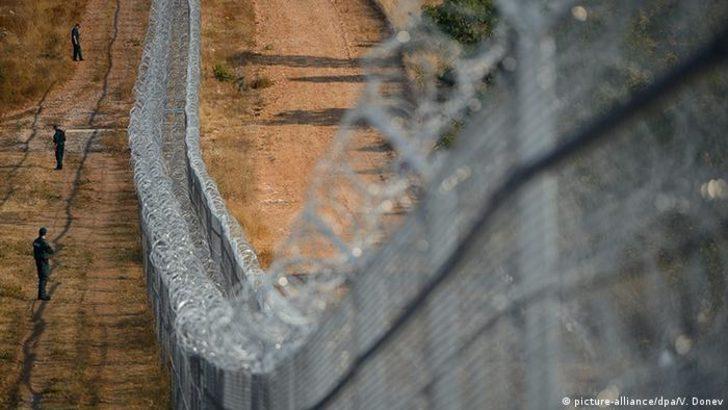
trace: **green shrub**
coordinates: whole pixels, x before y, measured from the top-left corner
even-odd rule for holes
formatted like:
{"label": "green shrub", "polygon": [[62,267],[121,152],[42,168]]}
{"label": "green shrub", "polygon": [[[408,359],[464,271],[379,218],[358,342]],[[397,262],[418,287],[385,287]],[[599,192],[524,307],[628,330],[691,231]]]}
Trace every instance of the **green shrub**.
{"label": "green shrub", "polygon": [[214,77],[219,81],[225,82],[234,81],[235,77],[230,68],[225,65],[221,63],[217,63],[213,68]]}
{"label": "green shrub", "polygon": [[[492,0],[445,0],[441,5],[423,6],[423,13],[428,17],[445,33],[460,43],[466,46],[472,46],[491,36],[497,21],[497,14]],[[450,149],[456,142],[462,126],[461,122],[453,121],[450,128],[441,135],[435,147],[437,149]],[[446,67],[438,78],[449,87],[452,83],[451,67]]]}
{"label": "green shrub", "polygon": [[443,134],[437,142],[435,148],[438,149],[448,149],[452,148],[456,141],[457,137],[461,130],[463,123],[460,121],[452,121],[450,128],[445,132]]}
{"label": "green shrub", "polygon": [[483,39],[490,36],[497,20],[497,14],[492,0],[445,0],[441,5],[431,6],[424,6],[423,11],[443,32],[449,35],[459,42],[465,45],[471,45],[476,44]]}

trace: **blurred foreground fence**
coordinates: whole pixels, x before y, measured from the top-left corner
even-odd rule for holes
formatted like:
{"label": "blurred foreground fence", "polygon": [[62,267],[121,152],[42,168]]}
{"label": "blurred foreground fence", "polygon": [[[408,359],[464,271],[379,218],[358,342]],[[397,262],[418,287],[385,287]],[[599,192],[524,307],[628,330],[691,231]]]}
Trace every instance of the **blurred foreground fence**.
{"label": "blurred foreground fence", "polygon": [[[270,272],[261,271],[254,253],[205,170],[199,146],[200,13],[198,0],[153,0],[129,131],[141,216],[145,267],[161,345],[171,364],[175,405],[181,408],[558,408],[575,399],[628,400],[651,398],[728,399],[728,322],[726,270],[728,265],[728,74],[728,3],[721,1],[498,1],[498,25],[493,37],[476,46],[461,47],[419,18],[376,48],[363,63],[368,69],[368,88],[357,107],[346,115],[330,157],[323,161],[304,212]],[[348,160],[363,132],[380,138],[393,155],[381,179],[373,183]],[[338,205],[341,189],[361,196],[357,207]],[[405,216],[391,216],[403,207]],[[452,139],[444,148],[443,134]]]}

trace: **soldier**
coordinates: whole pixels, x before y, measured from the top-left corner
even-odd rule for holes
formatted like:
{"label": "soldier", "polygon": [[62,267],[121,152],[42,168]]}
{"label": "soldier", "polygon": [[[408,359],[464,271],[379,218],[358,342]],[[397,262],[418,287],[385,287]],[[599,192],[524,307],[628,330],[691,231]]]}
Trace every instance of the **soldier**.
{"label": "soldier", "polygon": [[40,300],[47,301],[51,299],[46,293],[46,284],[50,271],[49,259],[54,253],[54,251],[48,243],[46,242],[45,237],[47,230],[45,227],[41,227],[39,231],[39,237],[33,241],[33,251],[37,269],[38,279],[38,299]]}
{"label": "soldier", "polygon": [[71,37],[73,48],[73,61],[83,61],[80,43],[80,23],[76,23],[71,32]]}
{"label": "soldier", "polygon": [[65,133],[58,125],[54,125],[53,127],[55,131],[53,138],[53,142],[55,146],[56,170],[61,170],[62,168],[65,141],[66,141]]}

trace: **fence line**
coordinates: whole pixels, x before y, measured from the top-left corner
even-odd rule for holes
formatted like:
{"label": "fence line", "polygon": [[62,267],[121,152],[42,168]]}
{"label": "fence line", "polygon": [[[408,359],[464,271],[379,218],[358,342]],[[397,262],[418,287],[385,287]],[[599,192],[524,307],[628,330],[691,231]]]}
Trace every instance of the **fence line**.
{"label": "fence line", "polygon": [[[653,14],[651,23],[665,30],[694,30],[674,33],[674,39],[690,38],[676,68],[635,94],[623,91],[621,79],[604,92],[616,76],[636,70],[631,51],[598,46],[603,39],[634,46],[633,31],[626,25],[655,2],[581,6],[566,1],[542,19],[530,1],[502,2],[504,28],[493,41],[467,53],[419,20],[373,51],[367,92],[355,110],[348,113],[331,157],[323,164],[318,187],[356,181],[345,153],[365,122],[393,146],[392,178],[371,193],[360,212],[368,215],[371,226],[380,226],[391,206],[381,205],[416,195],[419,203],[384,244],[367,248],[337,236],[322,217],[333,199],[309,202],[289,248],[308,243],[338,243],[342,251],[330,260],[294,254],[265,274],[206,170],[200,150],[200,0],[153,0],[128,133],[140,209],[145,273],[161,347],[172,368],[174,403],[181,408],[547,408],[563,407],[557,398],[680,395],[720,398],[728,378],[722,358],[726,357],[727,314],[725,209],[727,148],[722,137],[726,114],[711,109],[725,104],[726,4],[679,3],[667,15]],[[377,76],[413,68],[387,65],[392,60],[416,65],[425,78],[433,54],[453,64],[454,87],[438,86],[401,98],[382,88]],[[539,136],[545,128],[554,129],[559,146],[525,155],[513,146]],[[455,120],[464,124],[454,149],[432,153],[432,144]],[[315,268],[303,284],[283,286],[279,280],[301,259]],[[553,73],[519,59],[518,51],[532,47],[551,62]],[[602,19],[603,36],[582,33],[583,19],[593,14]],[[348,288],[333,309],[325,307],[332,284]],[[584,61],[586,47],[612,51],[606,64],[596,56]],[[559,253],[552,266],[528,263],[551,251]],[[546,338],[557,343],[556,357],[540,358]],[[644,67],[657,74],[669,71],[649,60]],[[547,369],[554,381],[528,376]],[[539,195],[546,180],[557,195]],[[331,279],[330,266],[349,274]],[[643,302],[639,309],[631,302],[636,291]],[[534,324],[532,311],[549,321]],[[541,402],[532,392],[544,392],[548,402]],[[604,99],[617,109],[606,112]],[[568,109],[578,106],[581,119]]]}

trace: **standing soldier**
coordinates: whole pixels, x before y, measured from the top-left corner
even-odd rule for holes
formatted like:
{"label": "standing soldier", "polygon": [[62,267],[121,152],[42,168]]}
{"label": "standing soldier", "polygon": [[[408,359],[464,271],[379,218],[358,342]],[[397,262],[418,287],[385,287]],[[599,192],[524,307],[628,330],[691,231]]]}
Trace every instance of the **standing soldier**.
{"label": "standing soldier", "polygon": [[53,138],[53,142],[55,146],[56,170],[61,170],[62,168],[65,141],[66,141],[65,133],[58,125],[54,125],[53,127],[55,131]]}
{"label": "standing soldier", "polygon": [[44,238],[47,233],[47,229],[45,227],[41,227],[39,231],[39,237],[33,241],[33,251],[37,269],[38,279],[38,299],[41,300],[47,301],[51,299],[46,293],[46,284],[50,271],[49,259],[54,253],[54,251]]}
{"label": "standing soldier", "polygon": [[79,31],[80,27],[80,23],[76,23],[72,29],[71,33],[71,37],[73,48],[73,61],[83,61],[80,43],[80,33]]}

